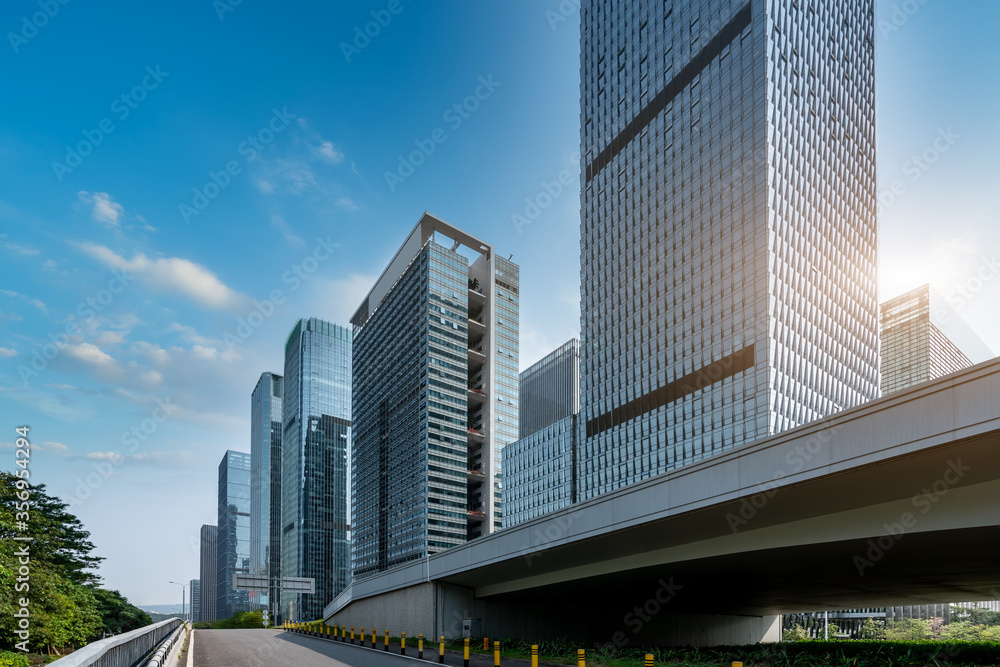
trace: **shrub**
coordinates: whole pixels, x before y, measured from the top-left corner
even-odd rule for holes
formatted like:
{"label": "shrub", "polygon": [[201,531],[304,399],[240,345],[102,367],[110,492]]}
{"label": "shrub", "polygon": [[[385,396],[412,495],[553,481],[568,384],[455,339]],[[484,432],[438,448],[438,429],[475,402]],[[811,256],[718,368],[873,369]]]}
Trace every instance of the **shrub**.
{"label": "shrub", "polygon": [[5,651],[0,651],[0,667],[30,667],[30,663],[25,654]]}

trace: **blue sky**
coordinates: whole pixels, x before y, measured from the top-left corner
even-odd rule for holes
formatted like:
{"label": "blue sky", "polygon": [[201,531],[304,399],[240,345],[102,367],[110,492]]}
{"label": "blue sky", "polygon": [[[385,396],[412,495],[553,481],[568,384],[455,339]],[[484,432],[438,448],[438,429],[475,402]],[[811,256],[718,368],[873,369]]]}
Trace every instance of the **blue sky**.
{"label": "blue sky", "polygon": [[[142,3],[69,1],[37,31],[23,30],[23,18],[41,10],[36,1],[13,0],[0,8],[0,82],[7,98],[0,110],[0,297],[0,453],[12,466],[15,425],[31,425],[33,478],[72,503],[104,557],[105,582],[140,604],[172,602],[177,588],[166,582],[197,577],[197,530],[216,519],[216,467],[226,448],[248,450],[250,394],[262,370],[281,371],[283,342],[296,317],[317,316],[344,323],[424,209],[482,237],[520,263],[522,291],[521,366],[526,366],[579,332],[579,185],[565,188],[526,226],[511,221],[566,170],[577,184],[579,18],[571,3],[543,0],[496,3],[424,2],[281,3],[247,0],[225,12],[210,0]],[[1000,350],[994,263],[1000,242],[997,177],[999,52],[992,34],[1000,8],[995,2],[879,2],[878,89],[880,190],[885,190],[881,243],[883,297],[931,281],[947,296],[966,290],[959,312],[994,349]],[[379,17],[384,24],[368,42],[354,42],[356,31]],[[928,164],[911,160],[928,150]]]}

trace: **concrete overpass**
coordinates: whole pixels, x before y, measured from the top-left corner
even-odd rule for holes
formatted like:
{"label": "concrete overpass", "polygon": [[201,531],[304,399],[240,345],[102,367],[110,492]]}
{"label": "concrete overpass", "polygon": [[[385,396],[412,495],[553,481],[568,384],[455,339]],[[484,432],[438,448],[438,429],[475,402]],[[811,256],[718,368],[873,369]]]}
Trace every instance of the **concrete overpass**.
{"label": "concrete overpass", "polygon": [[618,643],[700,644],[745,643],[778,638],[778,614],[801,611],[1000,598],[1000,360],[993,360],[776,436],[753,443],[352,584],[324,610],[330,624],[383,627],[431,636],[460,636],[463,618],[477,619],[473,634],[541,639],[567,637]]}

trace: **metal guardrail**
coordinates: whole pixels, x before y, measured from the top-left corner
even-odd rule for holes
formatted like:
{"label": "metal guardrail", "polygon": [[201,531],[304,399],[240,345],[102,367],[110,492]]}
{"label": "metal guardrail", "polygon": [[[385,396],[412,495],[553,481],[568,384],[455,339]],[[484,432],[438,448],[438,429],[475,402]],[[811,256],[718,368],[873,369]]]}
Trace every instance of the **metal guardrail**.
{"label": "metal guardrail", "polygon": [[182,622],[180,618],[173,618],[89,644],[67,656],[50,663],[50,667],[136,667],[142,664],[145,660],[158,646],[181,626]]}

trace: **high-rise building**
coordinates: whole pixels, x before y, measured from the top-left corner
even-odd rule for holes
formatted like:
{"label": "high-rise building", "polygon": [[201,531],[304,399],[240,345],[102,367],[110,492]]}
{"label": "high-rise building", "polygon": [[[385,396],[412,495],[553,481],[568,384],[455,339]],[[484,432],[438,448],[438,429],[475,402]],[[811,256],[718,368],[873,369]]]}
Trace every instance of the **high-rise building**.
{"label": "high-rise building", "polygon": [[215,621],[219,618],[217,614],[217,599],[218,595],[217,586],[218,567],[217,546],[218,529],[216,525],[202,525],[200,532],[200,580],[199,620],[205,622]]}
{"label": "high-rise building", "polygon": [[201,605],[200,606],[201,600],[200,579],[191,579],[189,583],[190,603],[190,619],[192,623],[201,621],[200,613]]}
{"label": "high-rise building", "polygon": [[580,341],[575,337],[521,373],[519,383],[520,428],[518,437],[523,438],[557,421],[578,413],[580,409]]}
{"label": "high-rise building", "polygon": [[926,284],[883,303],[881,307],[881,374],[883,395],[949,374],[995,356],[960,318],[943,297]]}
{"label": "high-rise building", "polygon": [[352,569],[355,579],[446,549],[500,528],[501,450],[518,436],[518,265],[497,255],[492,246],[425,212],[354,315],[354,416]]}
{"label": "high-rise building", "polygon": [[268,591],[249,591],[252,608],[266,608],[275,612],[280,600],[280,542],[281,538],[280,505],[281,446],[282,428],[282,376],[265,371],[261,376],[251,396],[251,491],[250,570],[252,574],[268,576],[270,583]]}
{"label": "high-rise building", "polygon": [[218,571],[216,583],[217,594],[216,613],[218,618],[225,619],[236,613],[250,610],[249,591],[234,589],[233,578],[236,573],[249,574],[250,554],[250,483],[251,463],[249,454],[230,450],[222,458],[218,471],[218,545],[217,549]]}
{"label": "high-rise building", "polygon": [[351,333],[347,328],[314,318],[298,320],[286,341],[283,387],[281,461],[281,576],[315,578],[315,594],[282,593],[281,611],[286,619],[313,619],[321,617],[324,607],[348,585],[350,572],[349,553],[350,538],[348,481],[351,434]]}
{"label": "high-rise building", "polygon": [[874,0],[696,0],[625,0],[613,3],[584,0],[581,9],[581,331],[582,421],[586,430],[578,462],[580,498],[585,499],[876,398],[879,388],[874,99]]}
{"label": "high-rise building", "polygon": [[504,448],[502,453],[503,487],[503,527],[509,527],[566,507],[576,501],[576,478],[575,463],[579,440],[578,415],[580,408],[580,341],[572,339],[521,373],[519,393],[520,419],[520,439]]}

